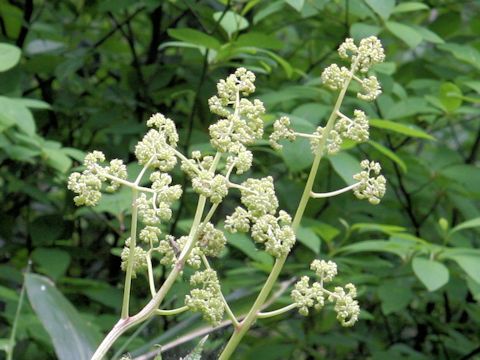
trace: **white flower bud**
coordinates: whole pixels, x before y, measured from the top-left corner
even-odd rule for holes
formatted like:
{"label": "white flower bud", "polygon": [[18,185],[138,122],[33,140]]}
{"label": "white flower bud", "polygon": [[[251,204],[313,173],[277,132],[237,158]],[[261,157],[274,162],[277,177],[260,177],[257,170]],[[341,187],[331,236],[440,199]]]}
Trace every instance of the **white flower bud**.
{"label": "white flower bud", "polygon": [[274,131],[270,134],[269,140],[271,147],[276,150],[280,150],[283,146],[278,142],[283,139],[286,139],[293,142],[296,138],[295,132],[291,128],[290,119],[286,116],[282,116],[281,118],[276,120],[273,125]]}
{"label": "white flower bud", "polygon": [[[354,175],[353,178],[358,181],[359,181],[359,185],[355,188],[354,193],[357,198],[362,199],[367,199],[370,203],[375,205],[379,203],[381,198],[384,196],[386,189],[386,180],[384,176],[380,175],[381,167],[379,163],[371,161],[363,160],[360,165],[364,170],[359,173]],[[375,177],[370,174],[379,175],[380,176]]]}

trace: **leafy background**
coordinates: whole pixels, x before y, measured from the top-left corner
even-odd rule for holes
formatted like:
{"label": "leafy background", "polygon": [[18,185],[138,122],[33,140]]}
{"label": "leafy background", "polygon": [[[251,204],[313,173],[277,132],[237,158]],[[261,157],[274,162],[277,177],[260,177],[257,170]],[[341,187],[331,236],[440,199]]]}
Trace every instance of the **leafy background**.
{"label": "leafy background", "polygon": [[[322,192],[349,184],[360,160],[367,157],[382,162],[389,189],[381,205],[374,207],[347,194],[331,199],[312,202],[281,280],[287,281],[308,272],[307,265],[314,257],[333,258],[339,265],[342,280],[358,284],[363,314],[354,329],[341,329],[328,309],[306,318],[290,312],[280,318],[259,321],[238,350],[236,359],[294,359],[474,359],[480,357],[480,262],[479,237],[480,215],[479,126],[480,80],[480,6],[477,1],[313,0],[200,0],[117,0],[0,0],[0,250],[0,349],[7,349],[24,278],[21,274],[31,259],[31,272],[25,277],[26,301],[18,318],[14,359],[85,359],[119,316],[122,281],[119,254],[129,228],[129,192],[107,195],[95,209],[75,208],[65,180],[89,150],[103,149],[109,157],[123,158],[135,172],[131,149],[145,131],[145,121],[152,112],[161,112],[176,120],[185,150],[208,148],[207,129],[213,118],[208,111],[207,100],[215,91],[215,82],[243,64],[257,73],[257,94],[269,109],[265,121],[267,134],[276,115],[290,114],[297,129],[309,132],[324,120],[332,102],[332,94],[322,88],[319,79],[323,67],[338,60],[335,50],[347,35],[357,39],[374,34],[383,39],[388,61],[375,69],[385,92],[375,103],[367,106],[349,95],[345,108],[361,107],[372,119],[371,141],[362,145],[345,144],[345,151],[323,162],[315,188]],[[237,315],[247,310],[274,261],[244,236],[230,236],[228,252],[214,264]],[[256,143],[253,176],[273,175],[282,208],[294,212],[311,160],[308,143],[299,141],[277,154],[264,142]],[[116,357],[127,351],[138,357],[167,344],[163,359],[175,359],[186,354],[201,338],[177,347],[170,342],[205,327],[198,316],[184,315],[153,319],[115,344]],[[169,229],[175,235],[187,231],[197,196],[188,190]],[[204,358],[213,358],[230,333],[230,328],[213,331],[205,345]],[[150,296],[145,276],[134,282],[133,310],[139,310]],[[188,290],[184,282],[178,282],[165,304],[177,307]],[[233,196],[222,207],[216,219],[219,223],[239,201]],[[160,284],[166,270],[157,263],[154,271]],[[273,307],[288,303],[288,291],[278,298]],[[179,171],[174,181],[186,184]]]}

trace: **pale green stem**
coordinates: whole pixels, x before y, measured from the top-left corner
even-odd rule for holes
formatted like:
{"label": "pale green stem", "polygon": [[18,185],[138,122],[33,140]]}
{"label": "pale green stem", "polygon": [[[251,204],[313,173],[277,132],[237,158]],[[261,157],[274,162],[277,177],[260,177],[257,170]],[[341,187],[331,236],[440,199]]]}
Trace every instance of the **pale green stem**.
{"label": "pale green stem", "polygon": [[155,311],[155,315],[164,316],[170,316],[179,314],[185,312],[189,310],[188,306],[182,306],[182,307],[174,309],[168,310],[159,309]]}
{"label": "pale green stem", "polygon": [[136,189],[132,189],[132,207],[131,228],[129,246],[129,255],[127,261],[127,265],[124,290],[123,299],[122,305],[121,318],[124,319],[128,318],[129,314],[129,306],[130,294],[135,253],[138,216],[138,210],[136,202],[138,196],[138,192]]}
{"label": "pale green stem", "polygon": [[360,185],[360,181],[356,183],[341,189],[334,191],[322,193],[316,193],[312,191],[311,193],[311,197],[314,198],[324,198],[331,197],[350,191],[354,189]]}
{"label": "pale green stem", "polygon": [[[222,291],[220,289],[220,294],[225,307],[225,310],[234,327],[238,327],[240,323],[238,321],[236,317],[230,307],[225,297],[224,296]],[[211,269],[211,267],[207,258],[205,255],[202,255],[202,261],[204,265],[207,269]]]}
{"label": "pale green stem", "polygon": [[297,308],[297,305],[293,303],[291,304],[276,310],[267,312],[258,312],[257,317],[260,318],[267,318],[276,316],[287,312],[296,308]]}
{"label": "pale green stem", "polygon": [[[180,255],[175,265],[163,284],[155,295],[140,312],[133,316],[120,319],[98,347],[91,360],[102,360],[106,354],[116,340],[129,329],[151,317],[156,311],[170,289],[183,269],[185,262],[193,248],[198,237],[198,229],[205,206],[206,200],[205,196],[200,196],[198,201],[197,208],[190,232],[189,236],[189,240]],[[221,157],[221,153],[217,152],[211,167],[209,171],[213,172],[216,168]]]}
{"label": "pale green stem", "polygon": [[101,174],[106,178],[112,180],[130,188],[133,190],[144,192],[152,193],[156,193],[153,189],[136,185],[136,184],[109,174]]}
{"label": "pale green stem", "polygon": [[[308,178],[299,204],[292,223],[292,227],[296,233],[298,229],[312,191],[313,186],[320,162],[324,153],[328,136],[333,129],[337,115],[353,75],[353,69],[357,68],[355,62],[351,68],[351,76],[345,82],[338,96],[337,100],[326,124],[324,132],[325,136],[322,136],[319,142]],[[247,316],[241,323],[239,328],[234,329],[234,333],[221,354],[218,360],[225,360],[229,359],[237,347],[243,337],[252,325],[256,319],[259,311],[265,301],[273,288],[287,258],[288,254],[277,259],[268,278]]]}
{"label": "pale green stem", "polygon": [[308,138],[319,139],[320,139],[320,136],[318,135],[311,134],[298,132],[294,132],[294,134],[300,137]]}
{"label": "pale green stem", "polygon": [[[13,354],[16,341],[15,340],[16,333],[18,322],[20,316],[25,294],[25,279],[24,279],[21,290],[15,316],[13,323],[11,332],[6,351],[6,360],[13,360]],[[30,270],[30,260],[25,273],[24,276],[28,274]]]}
{"label": "pale green stem", "polygon": [[151,253],[152,249],[150,249],[149,251],[148,249],[146,256],[147,266],[148,276],[149,286],[152,297],[152,298],[155,296],[156,292],[154,281],[152,264],[151,259]]}
{"label": "pale green stem", "polygon": [[174,152],[177,157],[185,162],[190,164],[192,165],[193,170],[198,174],[202,173],[201,172],[198,168],[196,164],[191,164],[191,163],[189,159],[184,155],[180,152],[174,148],[172,146],[172,148]]}

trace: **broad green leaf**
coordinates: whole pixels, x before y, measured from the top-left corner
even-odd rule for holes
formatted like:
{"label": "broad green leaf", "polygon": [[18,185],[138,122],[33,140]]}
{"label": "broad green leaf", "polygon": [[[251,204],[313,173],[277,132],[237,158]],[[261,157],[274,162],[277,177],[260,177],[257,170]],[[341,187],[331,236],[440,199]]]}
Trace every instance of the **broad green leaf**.
{"label": "broad green leaf", "polygon": [[420,34],[421,34],[424,40],[431,43],[438,44],[442,44],[446,42],[438,35],[432,31],[425,27],[421,26],[414,26],[415,30]]}
{"label": "broad green leaf", "polygon": [[72,165],[72,160],[61,150],[63,149],[59,149],[44,148],[42,151],[43,156],[49,166],[57,170],[62,173],[66,173],[70,169]]}
{"label": "broad green leaf", "polygon": [[[294,142],[282,141],[283,146],[281,153],[288,168],[293,172],[297,172],[305,169],[309,167],[313,160],[310,143],[307,139],[301,138],[297,138]],[[295,131],[311,133],[316,128],[311,123],[301,118],[291,116],[292,126]]]}
{"label": "broad green leaf", "polygon": [[467,255],[469,254],[461,255],[452,255],[446,254],[445,257],[449,258],[455,261],[465,272],[468,275],[475,281],[480,284],[480,255]]}
{"label": "broad green leaf", "polygon": [[32,259],[35,265],[40,268],[36,270],[40,270],[43,273],[54,279],[58,279],[59,277],[64,275],[70,263],[71,259],[70,254],[66,251],[54,248],[36,248],[32,254]]}
{"label": "broad green leaf", "polygon": [[216,50],[220,48],[220,42],[215,38],[209,35],[194,29],[186,28],[180,28],[178,29],[168,29],[168,33],[172,38],[189,43],[207,48]]}
{"label": "broad green leaf", "polygon": [[367,142],[373,147],[386,156],[396,163],[402,170],[402,171],[406,173],[407,171],[407,166],[405,162],[396,154],[391,150],[381,144],[371,140]]}
{"label": "broad green leaf", "polygon": [[403,243],[396,242],[383,240],[366,240],[353,244],[342,247],[338,252],[356,253],[367,252],[381,252],[391,253],[399,256],[405,258],[410,251],[411,247]]}
{"label": "broad green leaf", "polygon": [[[117,216],[123,213],[128,211],[131,207],[132,198],[131,191],[128,189],[123,187],[118,191],[112,194],[103,194],[101,199],[98,205],[93,208],[94,211],[99,213],[103,212],[107,212],[113,215]],[[190,221],[188,227],[191,223]]]}
{"label": "broad green leaf", "polygon": [[402,2],[395,7],[393,11],[395,13],[414,12],[412,11],[428,10],[429,8],[426,4],[419,2]]}
{"label": "broad green leaf", "polygon": [[256,247],[252,240],[245,234],[241,233],[237,233],[233,234],[227,233],[226,236],[229,244],[235,247],[241,251],[253,260],[263,264],[266,264],[270,266],[273,264],[273,258],[268,254],[256,248]]}
{"label": "broad green leaf", "polygon": [[2,109],[0,116],[0,123],[13,124],[15,125],[26,134],[32,136],[34,135],[36,128],[35,122],[32,115],[30,111],[27,107],[20,103],[12,99],[0,95],[0,109]]}
{"label": "broad green leaf", "polygon": [[422,41],[423,37],[416,29],[408,25],[396,22],[391,21],[387,21],[385,24],[387,28],[393,35],[397,37],[408,45],[412,49],[416,48]]}
{"label": "broad green leaf", "polygon": [[379,34],[381,30],[382,29],[378,26],[374,25],[366,24],[360,22],[358,23],[354,23],[350,28],[350,33],[353,38],[358,41],[364,38],[371,36],[375,36]]}
{"label": "broad green leaf", "polygon": [[6,71],[12,68],[19,62],[21,55],[21,50],[16,46],[4,43],[0,43],[0,72]]}
{"label": "broad green leaf", "polygon": [[405,135],[412,137],[421,138],[431,140],[435,140],[435,138],[429,134],[422,130],[412,125],[409,125],[382,119],[370,119],[369,122],[371,126],[376,128],[388,130]]}
{"label": "broad green leaf", "polygon": [[285,0],[285,2],[296,10],[296,11],[301,12],[303,8],[305,1],[306,0]]}
{"label": "broad green leaf", "polygon": [[377,292],[382,304],[381,303],[382,312],[386,315],[400,311],[406,308],[409,304],[413,298],[413,294],[410,288],[405,286],[398,281],[391,280],[381,284],[378,288]]}
{"label": "broad green leaf", "polygon": [[261,32],[253,32],[253,31],[245,34],[241,34],[235,41],[235,45],[242,47],[253,47],[266,49],[278,50],[284,47],[284,43],[278,39],[273,35],[266,34]]}
{"label": "broad green leaf", "polygon": [[401,118],[408,117],[419,114],[432,113],[436,112],[440,114],[442,112],[436,110],[431,106],[428,103],[424,98],[414,97],[410,97],[405,99],[398,102],[391,106],[386,110],[385,117],[391,120]]}
{"label": "broad green leaf", "polygon": [[458,109],[462,104],[462,93],[459,87],[453,83],[448,82],[442,84],[440,88],[439,99],[444,108],[450,113]]}
{"label": "broad green leaf", "polygon": [[437,45],[439,49],[450,52],[453,56],[460,60],[470,64],[474,66],[478,69],[480,69],[480,51],[473,47],[469,45],[460,44],[452,43],[448,43],[444,44]]}
{"label": "broad green leaf", "polygon": [[478,283],[471,278],[472,277],[467,277],[467,285],[469,289],[472,294],[474,299],[478,302],[480,302],[480,283]]}
{"label": "broad green leaf", "polygon": [[23,98],[10,98],[13,100],[18,103],[19,103],[28,108],[32,109],[51,110],[51,105],[43,101],[37,99]]}
{"label": "broad green leaf", "polygon": [[357,223],[353,225],[352,224],[351,229],[352,231],[357,230],[360,232],[382,232],[388,234],[390,234],[407,231],[405,227],[404,227],[393,225],[384,224],[370,223]]}
{"label": "broad green leaf", "polygon": [[385,20],[389,18],[395,7],[395,0],[365,0],[365,1],[372,9],[376,13],[383,19]]}
{"label": "broad green leaf", "polygon": [[450,235],[458,231],[479,227],[480,227],[480,217],[472,219],[471,219],[460,224],[456,226],[450,230]]}
{"label": "broad green leaf", "polygon": [[220,21],[220,26],[224,29],[230,39],[233,34],[247,28],[249,26],[249,22],[245,18],[238,14],[232,11],[227,11],[226,13],[222,12],[217,12],[213,14],[214,21]]}
{"label": "broad green leaf", "polygon": [[360,161],[352,156],[345,152],[341,152],[332,156],[328,156],[328,159],[335,171],[347,184],[347,185],[351,185],[356,182],[353,178],[353,176],[361,171],[360,165]]}
{"label": "broad green leaf", "polygon": [[297,231],[296,235],[299,242],[306,246],[308,248],[312,250],[315,254],[319,254],[320,252],[321,241],[320,239],[315,233],[312,229],[305,227],[300,227]]}
{"label": "broad green leaf", "polygon": [[10,339],[6,338],[2,338],[1,340],[0,338],[0,351],[8,352],[10,349]]}
{"label": "broad green leaf", "polygon": [[80,315],[70,302],[62,295],[48,278],[35,274],[27,274],[25,278],[25,284],[28,297],[31,305],[40,320],[50,336],[57,356],[61,360],[87,360],[91,358],[96,347],[97,340],[94,336],[92,330],[84,321]]}
{"label": "broad green leaf", "polygon": [[418,278],[426,287],[431,292],[436,290],[440,288],[448,282],[449,278],[449,271],[445,265],[437,261],[424,258],[420,257],[415,257],[412,261],[412,267],[415,274]]}

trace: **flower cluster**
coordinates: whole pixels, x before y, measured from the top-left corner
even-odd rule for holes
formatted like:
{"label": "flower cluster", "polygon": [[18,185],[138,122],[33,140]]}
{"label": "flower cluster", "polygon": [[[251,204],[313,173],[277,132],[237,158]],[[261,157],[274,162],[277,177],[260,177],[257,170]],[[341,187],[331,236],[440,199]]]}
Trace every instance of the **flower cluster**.
{"label": "flower cluster", "polygon": [[290,141],[295,141],[296,137],[295,132],[291,129],[291,125],[290,120],[287,116],[282,116],[274,122],[273,126],[274,130],[270,135],[269,140],[271,147],[276,150],[280,150],[283,146],[278,142],[284,138]]}
{"label": "flower cluster", "polygon": [[[132,270],[132,277],[135,278],[137,273],[143,271],[147,267],[146,256],[146,251],[138,246],[134,246],[134,250]],[[125,241],[125,245],[121,253],[121,269],[125,272],[128,266],[128,262],[130,255],[130,245],[131,239],[129,238]]]}
{"label": "flower cluster", "polygon": [[225,306],[222,298],[220,286],[216,272],[210,269],[204,270],[206,271],[197,272],[190,277],[190,284],[195,288],[190,291],[190,294],[185,297],[185,303],[191,311],[200,312],[202,313],[204,319],[213,326],[218,325],[222,319],[225,311]]}
{"label": "flower cluster", "polygon": [[[341,135],[335,130],[331,130],[326,141],[325,146],[328,154],[333,154],[337,153],[340,149],[341,145],[343,141]],[[311,152],[315,154],[324,136],[325,129],[323,127],[319,126],[312,135],[314,136],[310,138]]]}
{"label": "flower cluster", "polygon": [[361,40],[359,46],[355,45],[353,39],[347,38],[340,46],[338,50],[340,57],[351,60],[352,64],[356,64],[354,71],[358,70],[364,73],[368,72],[371,66],[383,62],[385,58],[384,50],[379,39],[374,36],[370,36]]}
{"label": "flower cluster", "polygon": [[266,112],[262,102],[256,98],[253,102],[240,96],[247,96],[255,91],[254,80],[255,82],[255,75],[244,68],[238,68],[236,72],[217,84],[217,90],[218,94],[209,99],[209,105],[211,112],[222,117],[219,121],[209,127],[212,146],[220,152],[228,152],[236,154],[245,150],[245,146],[254,143],[254,141],[261,138],[263,134],[263,123],[261,116]]}
{"label": "flower cluster", "polygon": [[337,318],[343,326],[352,326],[358,319],[360,311],[358,303],[355,299],[357,295],[354,284],[347,284],[345,288],[339,287],[335,287],[333,292],[324,288],[324,284],[332,281],[337,274],[337,266],[333,261],[314,260],[311,265],[311,269],[314,270],[319,280],[310,285],[310,278],[304,275],[295,285],[294,289],[291,293],[292,300],[298,309],[299,313],[306,316],[309,312],[309,308],[313,307],[317,310],[321,309],[325,304],[326,299],[329,303],[334,303],[334,310],[337,314]]}
{"label": "flower cluster", "polygon": [[[192,249],[186,261],[188,265],[195,269],[199,269],[202,263],[202,256],[219,257],[226,244],[227,241],[222,231],[215,229],[214,225],[210,223],[206,223],[200,227],[197,237],[197,241],[195,245]],[[163,265],[174,266],[178,259],[178,257],[185,247],[190,239],[188,236],[183,236],[177,239],[171,235],[167,235],[164,239],[160,241],[158,247],[154,248],[154,250],[162,255],[160,262]]]}
{"label": "flower cluster", "polygon": [[251,231],[252,238],[257,242],[264,244],[266,252],[275,257],[281,257],[287,255],[290,251],[294,244],[296,239],[295,234],[291,226],[291,217],[284,211],[279,211],[278,216],[275,216],[278,208],[278,200],[275,194],[273,183],[273,178],[268,177],[260,179],[249,179],[243,183],[240,188],[241,194],[241,202],[247,208],[237,207],[232,215],[227,216],[225,223],[225,229],[233,233],[238,231],[243,232]]}
{"label": "flower cluster", "polygon": [[86,155],[84,162],[85,170],[81,173],[75,172],[70,175],[68,182],[68,189],[77,194],[74,198],[74,201],[77,206],[87,205],[86,206],[96,206],[101,198],[102,183],[108,182],[106,189],[108,191],[113,191],[117,190],[120,184],[117,180],[123,180],[127,178],[127,172],[126,167],[121,160],[116,159],[111,161],[109,166],[103,167],[99,164],[105,161],[105,155],[99,151],[94,151]]}
{"label": "flower cluster", "polygon": [[[357,198],[362,199],[367,199],[370,203],[375,205],[379,203],[381,198],[384,196],[386,189],[386,180],[384,176],[380,175],[381,167],[379,163],[367,160],[363,160],[360,164],[363,170],[359,173],[354,175],[353,178],[359,182],[358,186],[355,188],[354,193]],[[379,176],[372,176],[372,173]]]}
{"label": "flower cluster", "polygon": [[354,110],[354,118],[352,119],[340,113],[338,114],[339,118],[335,125],[335,129],[343,138],[347,138],[357,142],[364,142],[368,140],[369,136],[369,125],[368,120],[366,115],[363,111],[359,110]]}

